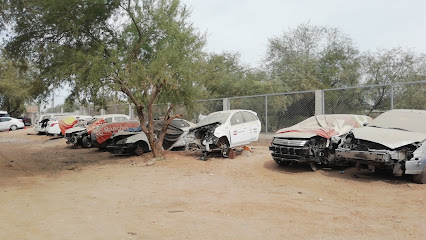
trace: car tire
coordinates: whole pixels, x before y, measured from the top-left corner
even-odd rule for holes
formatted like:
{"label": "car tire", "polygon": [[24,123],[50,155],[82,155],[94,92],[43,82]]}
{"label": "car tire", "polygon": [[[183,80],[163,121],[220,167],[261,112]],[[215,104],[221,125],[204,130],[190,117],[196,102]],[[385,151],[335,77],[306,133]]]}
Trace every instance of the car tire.
{"label": "car tire", "polygon": [[84,136],[82,139],[82,146],[85,148],[90,148],[92,147],[92,143],[90,139],[89,140],[88,136]]}
{"label": "car tire", "polygon": [[230,145],[229,142],[226,137],[222,137],[218,142],[218,144],[221,149],[222,157],[225,158],[229,158]]}
{"label": "car tire", "polygon": [[16,125],[12,125],[10,128],[11,131],[15,131],[17,128],[17,126]]}
{"label": "car tire", "polygon": [[423,168],[422,172],[420,174],[414,175],[413,176],[413,180],[415,183],[424,184],[426,183],[426,175],[425,168]]}
{"label": "car tire", "polygon": [[148,152],[148,147],[146,143],[142,141],[140,141],[136,143],[136,147],[137,146],[134,152],[135,152],[136,155],[139,156],[143,155],[145,152]]}

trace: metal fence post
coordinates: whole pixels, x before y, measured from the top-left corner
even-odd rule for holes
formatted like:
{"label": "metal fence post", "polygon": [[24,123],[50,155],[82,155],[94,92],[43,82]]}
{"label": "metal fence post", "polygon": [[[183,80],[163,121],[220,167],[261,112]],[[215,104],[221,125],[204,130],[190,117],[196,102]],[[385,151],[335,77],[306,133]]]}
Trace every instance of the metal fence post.
{"label": "metal fence post", "polygon": [[223,98],[223,105],[222,109],[225,111],[226,110],[230,110],[230,102],[228,98]]}
{"label": "metal fence post", "polygon": [[265,95],[265,133],[268,133],[268,97],[269,96]]}
{"label": "metal fence post", "polygon": [[315,90],[315,115],[320,115],[324,114],[324,91],[322,90]]}
{"label": "metal fence post", "polygon": [[392,111],[393,108],[394,110],[394,90],[393,85],[390,86],[391,100],[390,106],[391,105],[390,107]]}

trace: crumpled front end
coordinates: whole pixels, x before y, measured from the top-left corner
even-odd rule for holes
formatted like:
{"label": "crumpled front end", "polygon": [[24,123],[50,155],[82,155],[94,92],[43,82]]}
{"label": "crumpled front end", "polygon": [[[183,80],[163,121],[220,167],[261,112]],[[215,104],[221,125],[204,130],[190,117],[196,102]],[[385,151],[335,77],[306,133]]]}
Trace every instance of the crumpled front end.
{"label": "crumpled front end", "polygon": [[335,164],[333,150],[333,146],[338,146],[334,143],[334,139],[330,140],[317,136],[307,139],[295,139],[275,137],[274,138],[269,148],[272,152],[271,154],[275,162],[281,165],[287,165],[291,163],[310,163],[323,164],[328,165]]}
{"label": "crumpled front end", "polygon": [[357,163],[357,168],[367,168],[374,171],[376,167],[383,168],[392,168],[394,176],[401,176],[404,172],[407,174],[417,174],[416,171],[411,171],[412,165],[416,165],[410,162],[415,159],[414,152],[419,148],[421,144],[416,142],[395,148],[390,148],[379,143],[361,139],[356,139],[352,133],[350,133],[342,139],[342,142],[336,150],[336,158],[343,159]]}
{"label": "crumpled front end", "polygon": [[189,150],[195,150],[193,149],[200,150],[210,152],[218,148],[219,137],[215,135],[216,129],[222,124],[216,123],[212,124],[211,124],[196,128],[197,129],[191,129],[189,133],[186,137],[185,135],[185,140],[187,144],[187,148],[189,148]]}
{"label": "crumpled front end", "polygon": [[66,132],[65,137],[67,140],[66,144],[72,144],[74,145],[81,144],[82,137],[87,135],[87,131],[86,130],[82,130],[80,131],[70,132]]}

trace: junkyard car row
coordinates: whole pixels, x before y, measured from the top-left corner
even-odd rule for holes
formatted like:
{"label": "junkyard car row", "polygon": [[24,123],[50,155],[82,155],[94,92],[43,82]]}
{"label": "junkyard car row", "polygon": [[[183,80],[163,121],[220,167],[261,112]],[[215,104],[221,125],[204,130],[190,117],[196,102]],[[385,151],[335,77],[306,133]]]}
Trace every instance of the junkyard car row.
{"label": "junkyard car row", "polygon": [[[341,114],[315,115],[293,126],[279,130],[275,134],[269,147],[272,157],[276,163],[282,166],[307,164],[314,172],[318,166],[337,167],[342,168],[354,163],[358,169],[369,169],[373,171],[377,168],[390,169],[395,176],[412,175],[414,182],[425,183],[426,147],[426,110],[391,110],[380,115],[375,119],[365,115]],[[261,129],[261,123],[256,112],[249,110],[229,110],[211,113],[196,124],[183,119],[174,119],[168,128],[163,143],[163,148],[167,150],[173,149],[199,152],[202,160],[206,160],[209,154],[215,152],[226,158],[236,148],[242,147],[258,140]],[[39,133],[48,132],[50,128],[56,128],[49,133],[64,136],[69,144],[86,148],[94,146],[108,151],[114,154],[129,155],[133,154],[140,155],[150,151],[151,147],[145,134],[142,130],[139,121],[131,121],[128,116],[119,114],[112,114],[92,117],[84,116],[42,115],[35,120],[34,130]],[[159,133],[164,123],[163,119],[155,119],[154,124],[155,133]]]}

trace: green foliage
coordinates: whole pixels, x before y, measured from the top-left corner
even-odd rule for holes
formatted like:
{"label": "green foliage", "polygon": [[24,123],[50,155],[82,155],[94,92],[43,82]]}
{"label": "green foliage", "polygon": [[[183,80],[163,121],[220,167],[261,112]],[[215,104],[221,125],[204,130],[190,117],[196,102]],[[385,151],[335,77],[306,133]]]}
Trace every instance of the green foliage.
{"label": "green foliage", "polygon": [[[395,48],[388,50],[380,50],[374,53],[370,52],[365,53],[363,57],[363,82],[368,85],[377,84],[385,84],[409,82],[425,80],[426,74],[426,55],[422,54],[417,54],[413,52],[404,50],[400,48]],[[390,104],[392,91],[390,87],[380,87],[375,90],[377,91],[363,92],[364,103],[369,114],[375,110],[386,109],[390,108]],[[414,102],[425,102],[425,95],[420,93],[424,92],[420,86],[417,92],[413,92],[412,88],[402,87],[393,90],[393,95],[398,97],[399,106],[405,105],[402,103],[413,101],[413,97],[416,96]],[[411,108],[407,103],[405,108]]]}
{"label": "green foliage", "polygon": [[238,96],[243,96],[259,94],[279,92],[285,90],[279,82],[269,80],[265,72],[247,67],[240,63],[240,55],[235,53],[224,53],[220,54],[210,54],[204,63],[204,66],[200,72],[200,77],[202,80],[203,87],[209,95],[205,95],[205,98],[231,97]]}
{"label": "green foliage", "polygon": [[337,29],[318,26],[314,26],[307,24],[302,24],[294,29],[284,32],[282,36],[276,37],[270,39],[265,62],[267,66],[272,78],[280,82],[291,91],[298,91],[358,85],[360,64],[359,52],[353,45],[352,40]]}
{"label": "green foliage", "polygon": [[[136,105],[140,121],[144,124],[146,120],[152,123],[155,104],[171,103],[165,114],[167,125],[175,116],[169,116],[176,103],[183,103],[188,109],[193,108],[197,90],[194,86],[197,71],[194,71],[202,58],[202,49],[205,40],[188,21],[189,11],[177,0],[66,0],[62,1],[42,0],[22,1],[8,1],[7,21],[14,23],[14,37],[7,43],[6,48],[10,56],[26,58],[36,63],[36,67],[40,70],[40,78],[44,85],[56,87],[68,81],[73,90],[68,100],[87,100],[98,105],[105,105],[107,96],[116,91],[121,91],[129,101]],[[152,129],[144,129],[150,141],[154,155],[159,154],[163,135],[156,140]]]}
{"label": "green foliage", "polygon": [[25,103],[29,101],[37,92],[37,86],[35,86],[33,80],[27,71],[23,71],[16,65],[11,62],[4,59],[0,57],[0,109],[5,110],[11,115],[16,117],[25,111]]}

